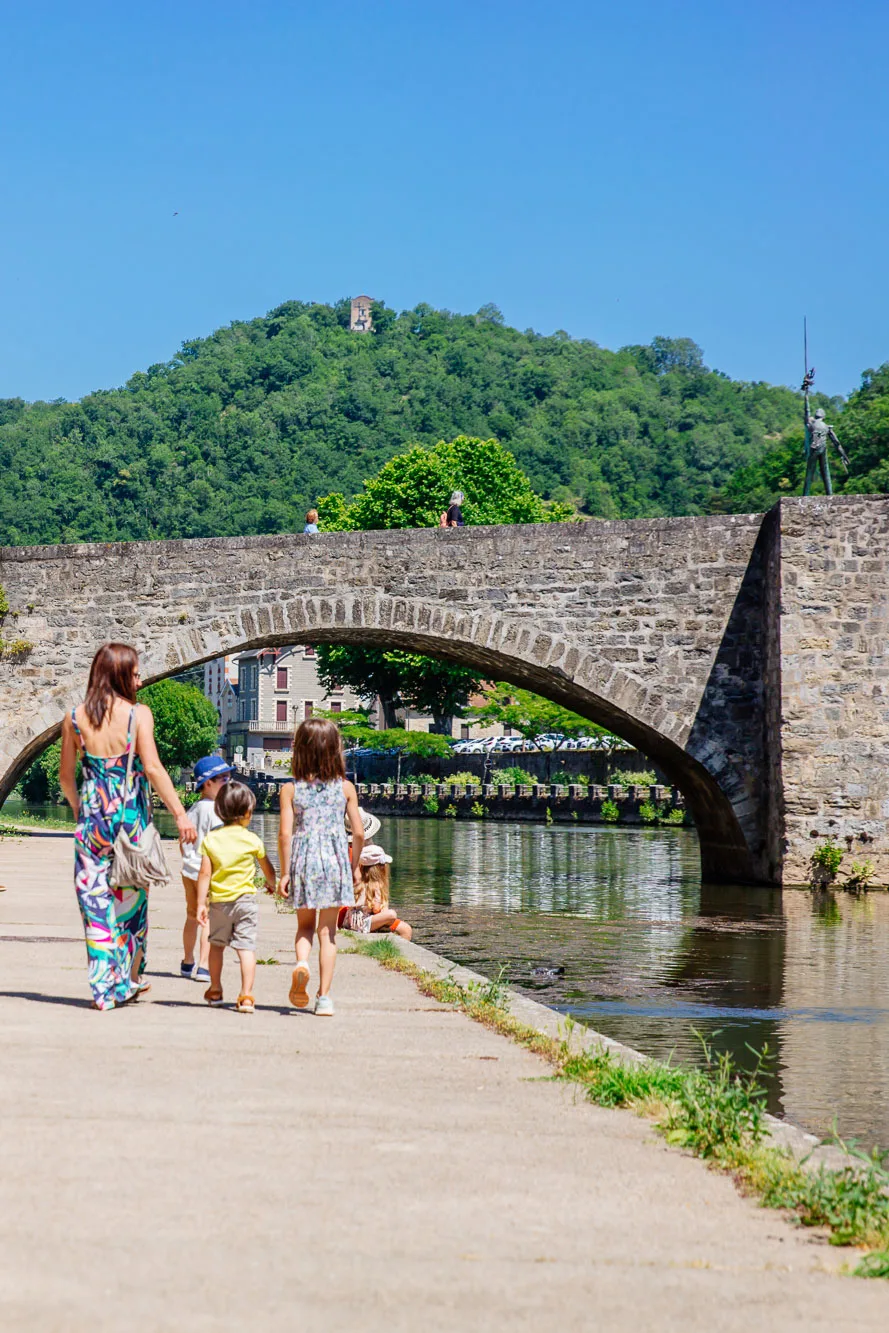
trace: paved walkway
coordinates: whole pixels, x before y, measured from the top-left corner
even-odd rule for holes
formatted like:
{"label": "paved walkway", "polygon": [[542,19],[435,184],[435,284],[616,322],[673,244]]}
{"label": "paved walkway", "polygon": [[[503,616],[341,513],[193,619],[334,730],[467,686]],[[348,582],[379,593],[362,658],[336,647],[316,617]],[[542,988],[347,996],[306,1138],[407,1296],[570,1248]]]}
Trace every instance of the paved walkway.
{"label": "paved walkway", "polygon": [[[829,1271],[846,1257],[738,1196],[730,1182],[665,1145],[633,1114],[594,1109],[545,1077],[545,1067],[525,1051],[419,995],[412,983],[357,955],[339,958],[333,1021],[296,1013],[287,1007],[291,922],[263,898],[261,955],[286,965],[260,967],[254,1017],[204,1007],[199,986],[178,979],[181,900],[175,889],[155,896],[151,922],[151,1002],[104,1015],[88,1009],[83,947],[69,874],[70,841],[26,839],[0,847],[0,1068],[0,1328],[44,1332],[266,1329],[357,1330],[730,1330],[884,1330],[889,1324],[889,1284],[842,1279]],[[236,995],[235,969],[227,965],[228,994]]]}

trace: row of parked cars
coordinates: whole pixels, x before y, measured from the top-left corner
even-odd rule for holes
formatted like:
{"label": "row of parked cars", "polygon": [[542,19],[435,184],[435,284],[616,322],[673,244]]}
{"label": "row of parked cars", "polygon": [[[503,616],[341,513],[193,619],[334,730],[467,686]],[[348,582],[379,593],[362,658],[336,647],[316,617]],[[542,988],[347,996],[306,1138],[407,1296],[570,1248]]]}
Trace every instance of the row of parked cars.
{"label": "row of parked cars", "polygon": [[603,742],[601,737],[589,736],[567,737],[560,733],[544,733],[532,739],[521,737],[504,737],[457,741],[453,748],[453,753],[466,755],[491,754],[511,754],[554,751],[594,750],[602,748]]}

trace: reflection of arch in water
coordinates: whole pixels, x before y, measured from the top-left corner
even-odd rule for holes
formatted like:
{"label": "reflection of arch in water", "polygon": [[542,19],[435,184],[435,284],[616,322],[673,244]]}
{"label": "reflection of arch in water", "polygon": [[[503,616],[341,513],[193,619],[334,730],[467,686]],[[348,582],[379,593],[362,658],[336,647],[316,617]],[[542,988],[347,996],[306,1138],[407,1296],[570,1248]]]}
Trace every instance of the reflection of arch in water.
{"label": "reflection of arch in water", "polygon": [[[539,632],[526,620],[514,620],[499,614],[463,615],[418,599],[373,596],[365,598],[302,597],[260,606],[256,611],[239,608],[214,620],[212,632],[171,625],[164,637],[141,647],[144,680],[147,684],[228,652],[294,643],[345,643],[377,647],[396,646],[470,666],[489,677],[532,690],[612,730],[655,760],[684,794],[700,840],[703,875],[710,880],[731,881],[752,877],[752,859],[731,800],[747,805],[746,796],[729,773],[716,780],[704,765],[682,747],[688,729],[682,718],[665,709],[659,687],[645,685],[617,665],[580,646],[571,637]],[[0,799],[4,799],[36,755],[60,733],[59,721],[30,736],[15,754],[0,784]],[[57,718],[81,696],[82,682],[75,680],[55,701]]]}

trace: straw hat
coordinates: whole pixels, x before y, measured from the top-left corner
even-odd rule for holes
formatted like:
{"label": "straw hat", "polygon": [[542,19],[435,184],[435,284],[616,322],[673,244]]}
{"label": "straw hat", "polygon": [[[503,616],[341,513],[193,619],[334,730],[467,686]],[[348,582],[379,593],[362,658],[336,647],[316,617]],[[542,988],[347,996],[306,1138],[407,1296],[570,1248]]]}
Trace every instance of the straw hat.
{"label": "straw hat", "polygon": [[[364,836],[366,841],[370,841],[381,828],[381,822],[376,816],[365,810],[359,807],[359,811],[362,821]],[[347,814],[344,820],[347,831],[351,837],[351,828]]]}

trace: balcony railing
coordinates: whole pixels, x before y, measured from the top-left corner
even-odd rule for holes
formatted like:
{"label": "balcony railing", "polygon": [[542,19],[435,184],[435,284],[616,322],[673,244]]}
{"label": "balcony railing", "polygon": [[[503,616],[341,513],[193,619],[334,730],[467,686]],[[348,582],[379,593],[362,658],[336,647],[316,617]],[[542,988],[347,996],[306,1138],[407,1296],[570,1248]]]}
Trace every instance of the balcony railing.
{"label": "balcony railing", "polygon": [[290,734],[294,729],[294,723],[290,721],[279,721],[275,720],[266,722],[256,720],[246,721],[233,720],[228,724],[231,730],[245,729],[251,733],[282,734]]}

